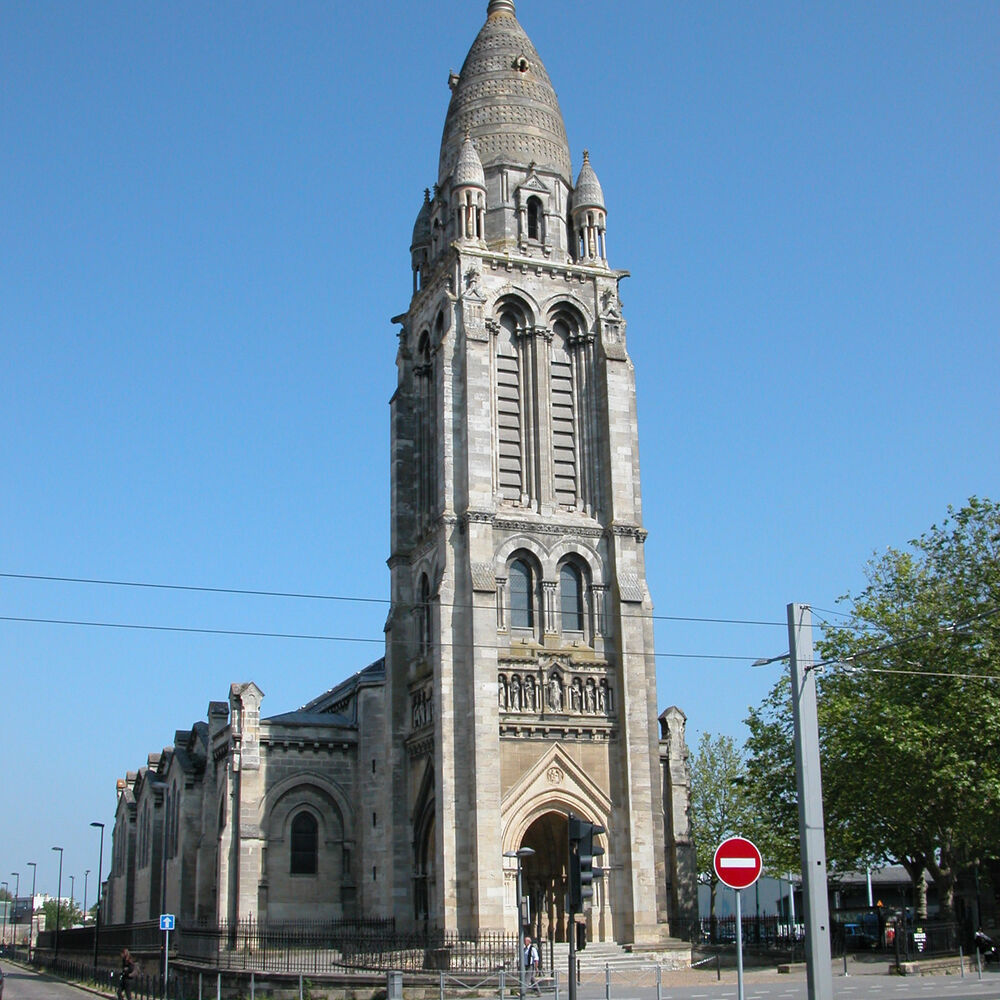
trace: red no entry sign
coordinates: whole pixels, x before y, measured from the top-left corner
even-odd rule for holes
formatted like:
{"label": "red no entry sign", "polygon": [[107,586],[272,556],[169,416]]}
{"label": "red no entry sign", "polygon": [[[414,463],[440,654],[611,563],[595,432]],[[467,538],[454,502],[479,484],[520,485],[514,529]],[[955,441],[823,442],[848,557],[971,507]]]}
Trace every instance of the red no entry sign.
{"label": "red no entry sign", "polygon": [[747,888],[757,880],[762,871],[762,859],[758,848],[750,841],[741,837],[731,837],[721,843],[715,852],[713,866],[718,879],[729,887],[738,890]]}

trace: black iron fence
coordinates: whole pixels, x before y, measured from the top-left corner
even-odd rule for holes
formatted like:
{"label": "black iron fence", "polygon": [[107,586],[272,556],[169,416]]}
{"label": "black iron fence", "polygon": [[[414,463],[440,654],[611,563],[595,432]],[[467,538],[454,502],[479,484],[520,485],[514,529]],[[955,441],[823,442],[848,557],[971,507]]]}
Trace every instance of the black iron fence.
{"label": "black iron fence", "polygon": [[[439,931],[397,932],[393,919],[313,922],[271,922],[248,919],[231,924],[177,923],[170,937],[170,959],[224,971],[315,974],[346,972],[429,971],[488,973],[516,967],[520,941],[515,933],[454,934]],[[99,943],[102,962],[111,964],[124,947],[129,949],[143,967],[161,964],[164,934],[155,920],[136,924],[102,926]],[[59,958],[85,965],[94,945],[93,926],[60,931]],[[48,960],[54,959],[55,934],[46,932],[39,935],[37,950]]]}
{"label": "black iron fence", "polygon": [[[970,935],[956,922],[916,919],[899,915],[882,916],[874,911],[842,919],[832,913],[830,937],[833,956],[869,953],[890,956],[903,962],[944,955],[957,955],[960,947],[970,954],[974,947]],[[751,952],[781,952],[791,957],[804,954],[804,924],[790,923],[776,915],[749,915],[742,918],[741,939],[743,948]],[[694,945],[735,946],[737,931],[735,915],[714,918],[704,917],[681,929],[679,935]]]}

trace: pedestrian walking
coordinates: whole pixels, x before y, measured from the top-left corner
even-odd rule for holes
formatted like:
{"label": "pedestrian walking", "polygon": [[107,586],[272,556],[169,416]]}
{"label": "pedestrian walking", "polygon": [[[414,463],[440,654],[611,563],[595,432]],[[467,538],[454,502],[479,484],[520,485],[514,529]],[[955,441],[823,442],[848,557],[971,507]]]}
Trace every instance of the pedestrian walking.
{"label": "pedestrian walking", "polygon": [[118,985],[116,993],[118,1000],[132,1000],[131,987],[131,981],[135,974],[136,966],[134,961],[128,949],[123,948],[121,958],[121,971]]}
{"label": "pedestrian walking", "polygon": [[538,950],[530,936],[525,936],[524,941],[523,961],[528,981],[527,988],[540,996],[540,988],[538,980],[539,967],[540,963]]}

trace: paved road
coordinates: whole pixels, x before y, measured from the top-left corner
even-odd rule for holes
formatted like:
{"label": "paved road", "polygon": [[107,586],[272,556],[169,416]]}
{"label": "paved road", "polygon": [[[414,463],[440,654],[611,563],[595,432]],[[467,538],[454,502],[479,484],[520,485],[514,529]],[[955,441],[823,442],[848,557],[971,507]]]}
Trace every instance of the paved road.
{"label": "paved road", "polygon": [[[833,983],[833,1000],[1000,1000],[1000,972],[984,973],[981,981],[974,972],[963,977],[957,975],[896,977],[887,975],[867,975],[835,976]],[[750,974],[745,978],[744,987],[745,1000],[807,1000],[808,994],[805,975],[794,974],[783,976]],[[737,1000],[737,986],[733,974],[724,974],[723,982],[688,984],[679,978],[665,976],[660,995],[663,1000]],[[620,985],[612,987],[610,1000],[656,1000],[656,989],[647,987],[629,988]],[[578,993],[579,1000],[605,1000],[604,988],[581,984]],[[566,1000],[566,994],[562,992],[560,1000]]]}
{"label": "paved road", "polygon": [[28,971],[4,961],[2,966],[5,978],[3,1000],[84,1000],[91,995],[77,988],[46,976],[41,976],[34,972]]}

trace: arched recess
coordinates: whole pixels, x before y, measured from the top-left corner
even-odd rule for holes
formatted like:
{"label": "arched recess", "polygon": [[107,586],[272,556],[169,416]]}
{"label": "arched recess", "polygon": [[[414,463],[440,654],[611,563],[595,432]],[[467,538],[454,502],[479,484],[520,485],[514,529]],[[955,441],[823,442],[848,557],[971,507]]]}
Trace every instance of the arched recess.
{"label": "arched recess", "polygon": [[[269,790],[259,808],[260,827],[263,841],[259,909],[261,917],[276,921],[315,918],[339,919],[354,915],[354,881],[352,875],[353,820],[346,798],[338,787],[319,775],[303,773],[285,779]],[[316,862],[314,871],[297,871],[293,861],[293,826],[305,813],[316,823]]]}
{"label": "arched recess", "polygon": [[436,875],[436,821],[434,769],[428,759],[415,803],[412,846],[413,856],[413,915],[418,924],[433,926],[438,917]]}
{"label": "arched recess", "polygon": [[[530,847],[536,851],[537,862],[530,858],[522,867],[525,884],[533,892],[532,905],[543,941],[551,930],[557,941],[567,940],[568,918],[563,906],[566,874],[564,856],[568,855],[567,822],[570,813],[588,819],[604,827],[607,832],[598,836],[597,842],[606,852],[602,860],[605,865],[614,865],[608,845],[614,841],[611,820],[612,802],[584,770],[557,747],[552,747],[505,794],[502,804],[502,853],[515,852],[522,847]],[[594,904],[588,916],[589,940],[611,940],[614,936],[610,878],[606,877],[595,888]],[[508,892],[506,911],[512,918],[516,911],[516,889],[509,887],[517,869],[508,866],[505,873]]]}

